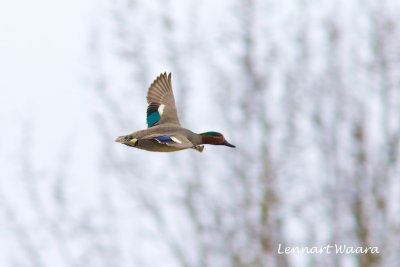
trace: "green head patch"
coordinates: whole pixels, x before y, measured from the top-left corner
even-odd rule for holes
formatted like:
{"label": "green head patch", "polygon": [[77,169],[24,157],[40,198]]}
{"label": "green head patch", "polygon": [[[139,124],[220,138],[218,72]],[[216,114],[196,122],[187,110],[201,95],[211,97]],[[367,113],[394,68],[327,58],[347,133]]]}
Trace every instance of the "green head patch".
{"label": "green head patch", "polygon": [[202,133],[199,135],[206,136],[219,136],[223,135],[217,132],[211,131],[209,132]]}

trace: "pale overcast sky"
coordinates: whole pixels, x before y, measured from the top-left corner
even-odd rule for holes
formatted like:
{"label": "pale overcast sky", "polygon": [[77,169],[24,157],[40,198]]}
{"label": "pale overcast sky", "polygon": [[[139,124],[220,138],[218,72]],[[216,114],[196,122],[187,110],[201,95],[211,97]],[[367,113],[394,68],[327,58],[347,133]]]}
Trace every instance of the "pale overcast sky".
{"label": "pale overcast sky", "polygon": [[60,143],[60,139],[67,138],[72,124],[75,129],[80,128],[87,124],[88,115],[86,101],[89,89],[85,87],[85,80],[88,73],[87,67],[89,34],[92,28],[95,11],[95,6],[91,0],[56,1],[48,0],[31,1],[18,0],[0,2],[0,94],[0,118],[4,145],[10,144],[6,140],[18,138],[22,124],[29,123],[33,128],[32,132],[35,142],[43,152],[43,160],[47,162],[47,157],[54,157],[53,151],[59,146],[53,144]]}

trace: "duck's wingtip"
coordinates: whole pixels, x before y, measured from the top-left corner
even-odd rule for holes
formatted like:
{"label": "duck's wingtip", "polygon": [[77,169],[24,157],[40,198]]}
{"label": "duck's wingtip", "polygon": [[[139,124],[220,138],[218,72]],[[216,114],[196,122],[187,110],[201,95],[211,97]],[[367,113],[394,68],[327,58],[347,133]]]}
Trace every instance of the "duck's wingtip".
{"label": "duck's wingtip", "polygon": [[165,72],[161,72],[158,76],[157,78],[165,77],[165,78],[169,80],[170,78],[171,80],[172,72],[168,72],[164,71]]}

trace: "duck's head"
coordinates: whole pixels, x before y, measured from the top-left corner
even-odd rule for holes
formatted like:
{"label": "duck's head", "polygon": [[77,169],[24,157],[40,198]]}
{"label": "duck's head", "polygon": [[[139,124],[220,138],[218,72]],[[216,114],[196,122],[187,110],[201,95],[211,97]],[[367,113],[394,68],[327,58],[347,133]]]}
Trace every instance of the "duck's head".
{"label": "duck's head", "polygon": [[236,147],[236,146],[229,143],[222,134],[218,132],[211,131],[209,132],[201,133],[202,144],[224,145],[227,146],[232,147]]}
{"label": "duck's head", "polygon": [[126,136],[120,136],[115,139],[115,142],[118,142],[124,144],[128,146],[135,147],[137,144],[137,138],[132,137],[134,136],[128,135],[124,135]]}

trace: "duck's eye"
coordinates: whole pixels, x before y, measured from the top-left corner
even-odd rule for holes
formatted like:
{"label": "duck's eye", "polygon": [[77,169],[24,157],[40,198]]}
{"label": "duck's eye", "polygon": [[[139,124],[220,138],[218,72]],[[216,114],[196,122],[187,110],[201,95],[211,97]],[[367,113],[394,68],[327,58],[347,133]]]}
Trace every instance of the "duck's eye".
{"label": "duck's eye", "polygon": [[132,138],[129,136],[125,136],[125,141],[130,141]]}

